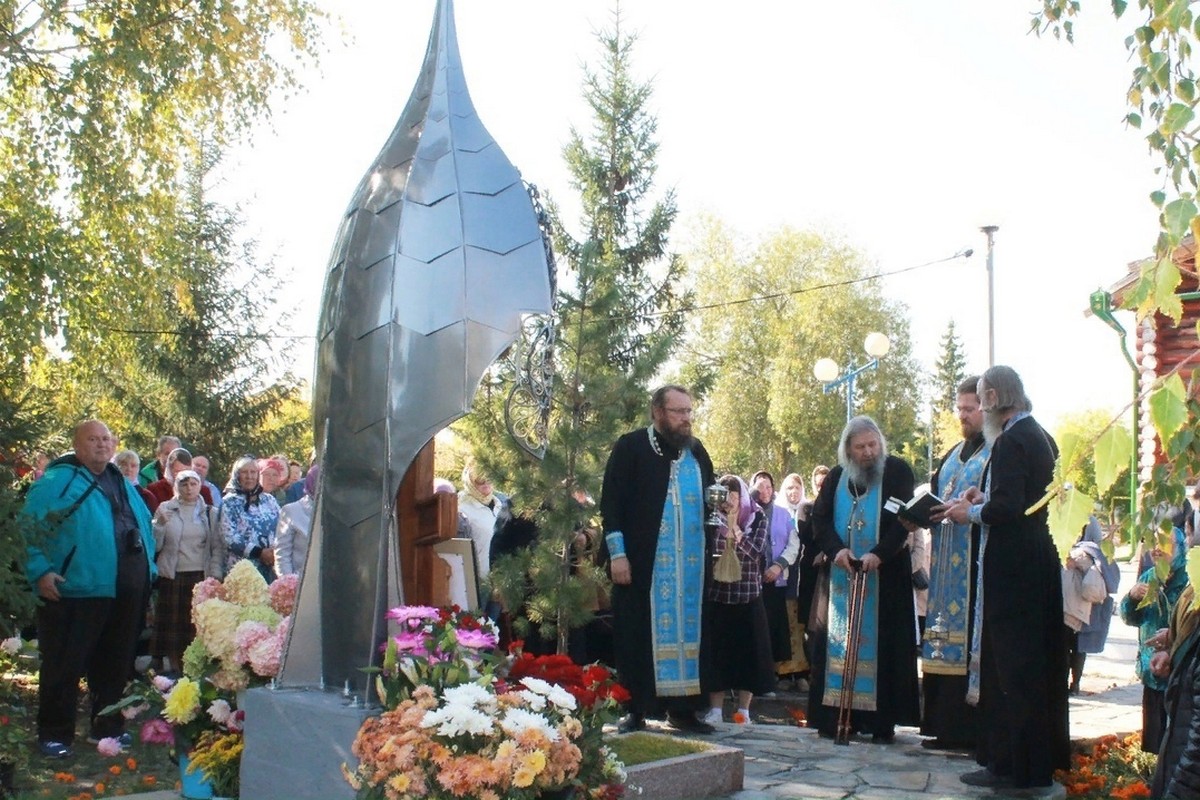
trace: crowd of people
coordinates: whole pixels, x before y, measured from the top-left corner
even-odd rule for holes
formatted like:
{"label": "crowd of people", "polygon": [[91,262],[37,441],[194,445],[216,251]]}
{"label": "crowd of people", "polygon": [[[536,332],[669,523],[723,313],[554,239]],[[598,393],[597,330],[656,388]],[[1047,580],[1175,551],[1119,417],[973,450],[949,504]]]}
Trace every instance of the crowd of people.
{"label": "crowd of people", "polygon": [[[752,698],[777,687],[808,689],[808,725],[839,741],[861,734],[882,745],[892,741],[897,726],[919,726],[925,748],[973,750],[980,769],[962,775],[962,782],[1021,797],[1055,796],[1063,792],[1052,776],[1069,765],[1068,696],[1078,690],[1086,654],[1103,648],[1120,574],[1100,545],[1100,527],[1093,518],[1066,560],[1061,561],[1049,531],[1046,507],[1028,514],[1052,481],[1058,447],[1035,419],[1020,376],[1009,367],[995,366],[959,385],[955,404],[963,438],[944,455],[930,481],[930,518],[921,526],[908,511],[916,489],[913,469],[890,451],[877,422],[863,415],[849,420],[836,446],[837,465],[812,471],[810,500],[798,474],[783,479],[784,499],[777,500],[771,473],[717,477],[709,454],[692,433],[693,397],[682,385],[663,386],[650,397],[650,426],[622,435],[609,456],[600,502],[605,553],[612,580],[616,665],[633,698],[622,731],[644,728],[647,717],[662,717],[679,730],[707,733],[726,720],[725,701],[733,695],[732,723],[749,723]],[[1146,734],[1146,749],[1186,739],[1184,724],[1160,693],[1169,680],[1163,657],[1198,648],[1163,630],[1170,607],[1147,613],[1141,628],[1160,637],[1157,663],[1144,653],[1142,668],[1149,699],[1147,719],[1166,731]],[[1178,554],[1163,596],[1173,602],[1187,580]],[[1145,575],[1121,604],[1129,620],[1147,589]],[[1182,759],[1200,787],[1200,755]],[[1159,771],[1169,773],[1181,758],[1163,757]]]}
{"label": "crowd of people", "polygon": [[[677,729],[708,734],[726,720],[726,698],[733,696],[732,723],[750,724],[753,697],[786,688],[808,693],[808,725],[839,742],[861,734],[882,745],[893,741],[896,726],[918,726],[928,748],[973,750],[980,768],[961,780],[1027,798],[1057,793],[1053,773],[1068,766],[1068,694],[1078,693],[1086,655],[1103,649],[1120,573],[1103,551],[1100,525],[1093,517],[1064,562],[1056,554],[1045,507],[1028,514],[1053,478],[1057,444],[1035,419],[1021,379],[1013,369],[997,365],[959,385],[955,404],[963,438],[945,453],[927,486],[934,499],[923,524],[909,511],[918,489],[912,467],[889,451],[886,436],[870,416],[850,419],[836,444],[837,465],[812,469],[807,496],[801,475],[788,473],[779,486],[769,471],[718,477],[706,449],[692,434],[693,402],[685,386],[664,385],[650,397],[650,426],[627,433],[614,444],[605,469],[595,550],[611,576],[611,657],[632,697],[621,731],[640,730],[649,716],[663,716]],[[121,716],[97,713],[120,698],[148,615],[153,608],[150,653],[166,671],[178,671],[195,630],[189,617],[193,586],[249,559],[269,583],[278,575],[303,573],[319,472],[281,456],[236,459],[222,488],[208,479],[210,462],[165,435],[145,468],[134,451],[121,450],[105,423],[91,419],[75,427],[72,453],[45,462],[28,489],[23,514],[31,535],[26,575],[41,601],[37,618],[41,662],[38,719],[39,751],[51,759],[71,755],[80,677],[87,677],[92,706],[90,739],[123,735]],[[1137,582],[1118,603],[1124,621],[1139,628],[1138,674],[1144,685],[1143,749],[1161,754],[1155,788],[1164,795],[1200,797],[1200,736],[1193,731],[1193,711],[1200,703],[1200,626],[1184,564],[1200,511],[1189,507],[1175,518],[1171,545],[1156,545]],[[494,560],[536,540],[537,530],[476,466],[466,466],[459,495],[459,536],[472,540],[482,605],[492,596],[487,576]],[[591,547],[591,530],[580,529],[580,547]],[[455,492],[452,483],[439,479],[434,491]]]}
{"label": "crowd of people", "polygon": [[28,487],[21,516],[29,543],[24,572],[39,598],[37,623],[40,664],[37,727],[39,753],[60,760],[73,754],[80,677],[86,677],[91,705],[89,742],[113,736],[128,744],[122,715],[98,713],[119,700],[132,673],[139,645],[149,627],[149,656],[165,674],[181,672],[183,652],[197,635],[191,620],[192,588],[208,577],[222,578],[239,560],[249,559],[269,583],[279,575],[303,573],[318,467],[314,465],[302,477],[299,463],[278,455],[262,459],[246,456],[235,461],[223,490],[208,479],[210,461],[183,448],[178,437],[161,436],[154,459],[143,467],[136,451],[116,449],[116,439],[103,421],[87,420],[73,430],[73,452],[47,462]]}

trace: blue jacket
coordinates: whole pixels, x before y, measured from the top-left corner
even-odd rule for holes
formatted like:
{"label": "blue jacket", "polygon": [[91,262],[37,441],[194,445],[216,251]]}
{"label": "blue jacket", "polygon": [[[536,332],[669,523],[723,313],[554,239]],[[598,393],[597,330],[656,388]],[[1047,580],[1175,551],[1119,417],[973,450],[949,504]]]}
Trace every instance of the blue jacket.
{"label": "blue jacket", "polygon": [[[37,580],[49,572],[56,572],[66,579],[58,588],[62,596],[73,598],[110,598],[116,596],[117,546],[110,503],[102,490],[91,491],[70,516],[63,517],[96,481],[90,471],[70,455],[51,463],[43,476],[31,485],[22,510],[23,526],[27,531],[28,557],[25,567],[27,578],[36,591]],[[119,476],[138,526],[148,562],[150,579],[155,578],[155,544],[149,512],[133,485]],[[110,464],[106,469],[117,470]]]}

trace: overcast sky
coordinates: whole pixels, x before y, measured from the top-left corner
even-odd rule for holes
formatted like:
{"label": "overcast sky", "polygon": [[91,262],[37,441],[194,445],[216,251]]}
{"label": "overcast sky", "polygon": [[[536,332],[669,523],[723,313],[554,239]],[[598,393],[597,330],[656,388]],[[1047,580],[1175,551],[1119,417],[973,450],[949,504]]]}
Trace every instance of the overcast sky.
{"label": "overcast sky", "polygon": [[[918,3],[860,0],[854,4],[744,0],[736,4],[682,0],[625,0],[623,27],[638,34],[634,70],[655,85],[650,108],[659,118],[659,187],[675,187],[681,211],[672,249],[683,250],[688,222],[701,212],[715,213],[753,241],[784,225],[832,232],[860,248],[880,271],[895,271],[974,248],[975,256],[891,277],[885,287],[911,309],[916,357],[931,367],[948,319],[955,319],[974,371],[987,366],[987,292],[984,224],[1000,225],[995,248],[996,360],[1020,371],[1044,425],[1084,407],[1120,408],[1129,401],[1131,377],[1112,330],[1084,314],[1090,292],[1120,280],[1129,262],[1149,254],[1156,236],[1156,214],[1146,196],[1160,185],[1140,135],[1121,124],[1130,66],[1122,41],[1131,21],[1116,24],[1104,4],[1086,6],[1074,46],[1027,34],[1033,2],[926,0]],[[336,4],[349,44],[335,44],[299,95],[279,104],[273,124],[230,158],[220,197],[240,203],[263,255],[274,255],[281,279],[280,298],[294,313],[291,334],[312,336],[334,232],[355,187],[400,115],[417,75],[433,18],[434,0],[341,0]],[[592,32],[612,22],[609,0],[457,0],[457,29],[468,86],[484,124],[525,177],[561,200],[571,195],[560,153],[571,125],[591,124],[580,96],[582,65],[601,58]],[[314,342],[304,338],[296,368],[310,377]]]}

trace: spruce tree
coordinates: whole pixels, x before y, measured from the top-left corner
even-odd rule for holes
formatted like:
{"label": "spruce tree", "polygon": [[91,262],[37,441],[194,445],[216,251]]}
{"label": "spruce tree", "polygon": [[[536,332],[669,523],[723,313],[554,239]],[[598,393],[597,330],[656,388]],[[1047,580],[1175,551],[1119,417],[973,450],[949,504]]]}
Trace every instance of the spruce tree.
{"label": "spruce tree", "polygon": [[966,357],[962,342],[956,333],[954,320],[950,320],[941,341],[941,353],[935,363],[934,388],[934,411],[939,412],[951,411],[955,409],[958,387],[966,376]]}
{"label": "spruce tree", "polygon": [[217,471],[209,478],[220,485],[223,471],[244,453],[264,455],[281,450],[303,459],[311,449],[311,423],[306,404],[299,403],[299,384],[282,368],[290,354],[290,337],[285,336],[286,315],[277,312],[273,298],[277,281],[272,265],[258,257],[255,243],[241,238],[242,220],[238,212],[211,200],[205,182],[219,160],[214,148],[202,148],[189,163],[186,188],[174,212],[174,229],[156,256],[164,268],[158,273],[171,276],[155,306],[114,336],[112,360],[105,369],[90,369],[84,379],[96,389],[103,418],[123,436],[122,446],[148,451],[159,434],[179,435],[192,451],[207,454]]}
{"label": "spruce tree", "polygon": [[476,457],[500,489],[513,493],[514,512],[534,518],[540,531],[535,545],[524,553],[492,562],[492,582],[511,611],[519,633],[534,625],[564,653],[568,629],[589,621],[597,592],[607,584],[605,575],[591,560],[571,551],[579,531],[592,530],[592,544],[598,541],[597,503],[607,454],[618,435],[647,422],[650,383],[661,370],[681,329],[678,288],[683,261],[668,253],[668,234],[677,212],[672,192],[653,198],[657,148],[656,121],[648,108],[652,87],[633,76],[631,58],[635,38],[622,31],[619,5],[611,29],[597,33],[603,56],[598,70],[585,69],[583,94],[593,114],[589,131],[573,128],[563,152],[582,211],[573,231],[551,199],[547,209],[560,273],[554,319],[558,329],[552,358],[555,372],[546,456],[539,461],[520,449],[505,430],[503,405],[508,387],[503,369],[494,370],[477,395],[473,414],[458,427],[470,440]]}

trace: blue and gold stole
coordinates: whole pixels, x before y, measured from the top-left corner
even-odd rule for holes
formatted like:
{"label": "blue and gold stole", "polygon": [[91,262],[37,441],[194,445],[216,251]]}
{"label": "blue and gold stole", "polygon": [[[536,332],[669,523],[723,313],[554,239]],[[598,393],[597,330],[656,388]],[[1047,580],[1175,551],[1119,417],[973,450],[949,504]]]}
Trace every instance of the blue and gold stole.
{"label": "blue and gold stole", "polygon": [[657,544],[650,594],[655,679],[657,696],[686,696],[699,694],[699,651],[703,594],[705,545],[703,489],[700,465],[689,449],[672,463]]}
{"label": "blue and gold stole", "polygon": [[[856,496],[850,491],[848,474],[843,470],[838,484],[834,507],[834,524],[836,530],[844,532],[843,541],[858,558],[872,550],[878,543],[882,495],[881,484],[872,485],[863,495]],[[835,566],[831,569],[825,691],[822,700],[824,705],[839,706],[843,686],[842,679],[847,653],[848,619],[851,573]],[[858,665],[852,692],[852,709],[871,711],[877,708],[878,628],[879,574],[877,570],[868,573],[858,645]]]}
{"label": "blue and gold stole", "polygon": [[[971,559],[971,523],[956,524],[947,521],[932,528],[931,562],[925,635],[922,649],[923,671],[931,674],[966,675],[970,646],[968,635]],[[959,459],[965,442],[961,442],[946,458],[938,475],[942,499],[948,502],[962,496],[970,487],[980,487],[984,468],[992,448],[986,442],[964,462]],[[935,626],[944,627],[942,645],[937,658],[931,640]]]}

